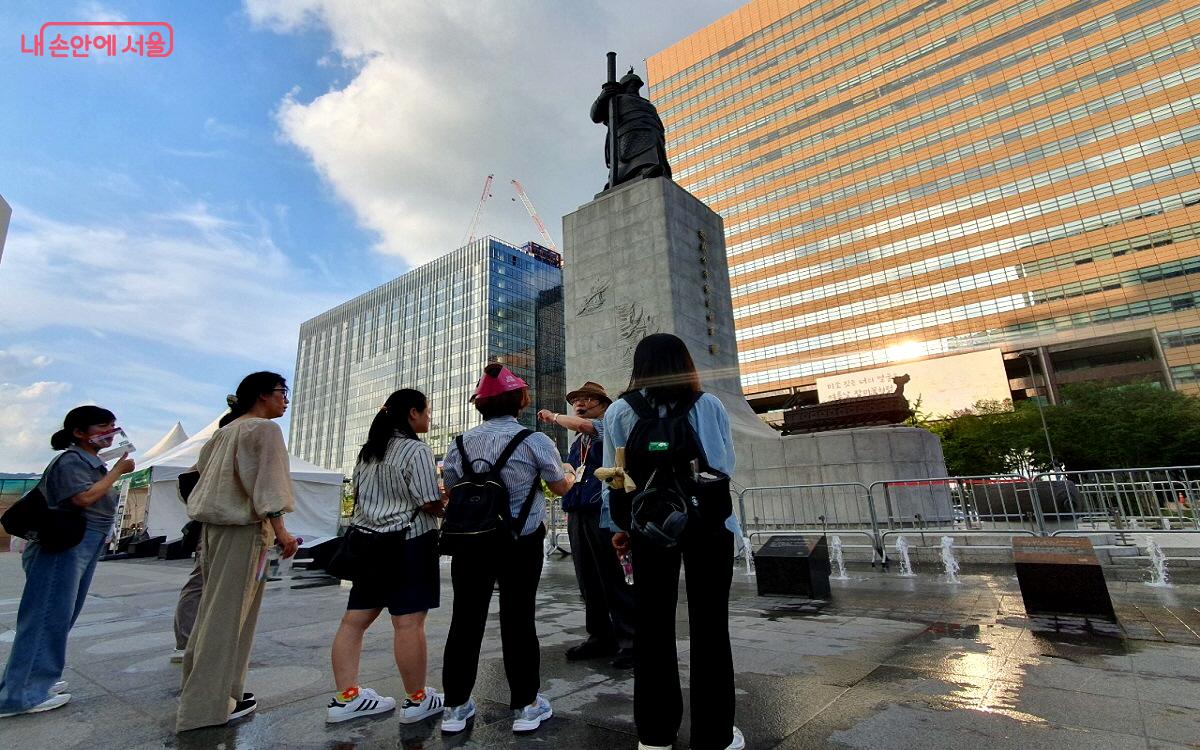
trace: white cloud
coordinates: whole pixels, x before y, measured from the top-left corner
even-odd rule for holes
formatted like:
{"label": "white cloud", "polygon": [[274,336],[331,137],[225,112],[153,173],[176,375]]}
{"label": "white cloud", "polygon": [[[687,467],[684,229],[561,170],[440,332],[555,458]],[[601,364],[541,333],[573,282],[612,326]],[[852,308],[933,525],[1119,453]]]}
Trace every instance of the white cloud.
{"label": "white cloud", "polygon": [[507,183],[513,176],[521,180],[556,240],[561,242],[561,216],[589,199],[604,185],[603,129],[589,122],[588,109],[604,77],[605,51],[616,49],[622,66],[632,64],[645,74],[642,59],[738,6],[738,0],[701,0],[686,5],[691,20],[680,23],[680,7],[609,0],[565,3],[535,0],[362,3],[355,0],[245,0],[251,21],[283,34],[315,26],[330,31],[334,51],[348,66],[353,79],[344,85],[315,96],[293,91],[285,96],[276,114],[282,137],[306,153],[335,193],[352,207],[362,225],[380,234],[377,249],[417,264],[457,247],[466,229],[485,175],[495,172],[497,183],[479,229],[519,243],[538,235]]}
{"label": "white cloud", "polygon": [[265,362],[291,364],[299,322],[339,302],[339,296],[318,287],[278,249],[261,227],[251,227],[218,215],[205,203],[194,202],[165,213],[114,218],[107,223],[71,223],[53,220],[23,208],[15,211],[0,281],[0,329],[13,336],[55,326],[88,330],[108,339],[116,351],[129,345],[148,342],[203,354],[250,356]]}
{"label": "white cloud", "polygon": [[67,405],[71,386],[63,382],[39,381],[28,385],[0,382],[0,447],[1,471],[41,471],[52,452],[49,446],[49,436],[61,427],[62,416],[71,407]]}

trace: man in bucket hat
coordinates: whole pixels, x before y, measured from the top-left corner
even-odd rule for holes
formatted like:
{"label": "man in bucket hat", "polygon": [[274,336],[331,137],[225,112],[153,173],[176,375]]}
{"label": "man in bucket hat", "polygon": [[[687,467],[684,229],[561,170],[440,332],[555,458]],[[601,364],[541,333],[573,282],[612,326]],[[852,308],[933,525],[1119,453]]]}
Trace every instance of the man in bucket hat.
{"label": "man in bucket hat", "polygon": [[579,434],[569,449],[568,463],[577,467],[578,483],[562,498],[562,508],[569,514],[568,531],[577,577],[585,603],[587,640],[568,649],[565,656],[571,661],[613,656],[612,666],[630,670],[633,666],[633,590],[625,581],[623,570],[612,545],[613,532],[600,525],[601,483],[592,473],[602,465],[603,415],[612,401],[599,383],[588,381],[565,397],[573,413],[561,414],[545,410],[539,411],[538,418],[543,422],[556,424]]}

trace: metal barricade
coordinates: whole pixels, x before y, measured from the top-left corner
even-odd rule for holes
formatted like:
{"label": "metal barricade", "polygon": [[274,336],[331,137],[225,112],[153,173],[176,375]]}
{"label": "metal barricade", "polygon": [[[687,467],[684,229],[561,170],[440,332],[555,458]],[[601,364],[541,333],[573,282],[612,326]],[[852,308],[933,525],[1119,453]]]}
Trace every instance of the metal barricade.
{"label": "metal barricade", "polygon": [[757,536],[768,534],[777,535],[812,533],[857,535],[865,537],[872,550],[873,558],[887,563],[879,532],[879,525],[868,487],[860,483],[829,483],[819,484],[745,488],[738,493],[738,515],[745,537],[752,541]]}
{"label": "metal barricade", "polygon": [[569,538],[567,528],[567,513],[561,509],[561,498],[546,499],[547,509],[546,524],[547,530],[544,545],[546,558],[556,551],[564,556],[571,554],[570,548],[562,546],[562,541],[565,537],[569,546]]}
{"label": "metal barricade", "polygon": [[[945,536],[1037,536],[1045,533],[1041,504],[1028,479],[1017,475],[977,475],[961,477],[944,477],[882,481],[873,483],[870,488],[871,498],[882,505],[885,528],[880,531],[881,544],[886,548],[887,537],[913,533],[923,535],[927,533]],[[1010,547],[1012,542],[1007,542],[993,547]],[[928,543],[922,538],[922,547]],[[985,548],[990,545],[972,545]]]}
{"label": "metal barricade", "polygon": [[1052,486],[1054,506],[1045,513],[1051,535],[1108,533],[1121,537],[1122,543],[1128,543],[1126,533],[1200,533],[1200,466],[1183,466],[1056,472],[1035,476],[1035,484]]}

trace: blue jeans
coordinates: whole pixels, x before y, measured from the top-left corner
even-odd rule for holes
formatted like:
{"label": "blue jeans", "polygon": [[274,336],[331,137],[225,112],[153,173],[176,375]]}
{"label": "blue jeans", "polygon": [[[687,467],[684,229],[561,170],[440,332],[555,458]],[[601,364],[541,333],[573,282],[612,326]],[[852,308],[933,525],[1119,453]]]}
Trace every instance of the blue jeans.
{"label": "blue jeans", "polygon": [[18,612],[15,639],[0,686],[0,714],[27,710],[46,700],[54,683],[61,678],[65,666],[67,637],[82,609],[105,538],[105,532],[89,528],[78,546],[58,553],[48,553],[37,543],[30,543],[21,557],[26,579]]}

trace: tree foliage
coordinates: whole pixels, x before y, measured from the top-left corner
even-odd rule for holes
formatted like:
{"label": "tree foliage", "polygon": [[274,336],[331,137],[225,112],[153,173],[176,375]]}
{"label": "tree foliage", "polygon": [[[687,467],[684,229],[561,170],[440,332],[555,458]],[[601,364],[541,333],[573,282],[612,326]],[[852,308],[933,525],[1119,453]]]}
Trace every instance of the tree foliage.
{"label": "tree foliage", "polygon": [[[1162,389],[1154,383],[1124,384],[1085,383],[1062,387],[1062,404],[1042,407],[1056,461],[1067,470],[1078,470],[1200,464],[1200,398]],[[973,408],[923,425],[941,438],[948,471],[956,475],[1024,473],[1051,469],[1045,434],[1036,404],[1026,400],[1012,406],[1010,402],[977,402]]]}

